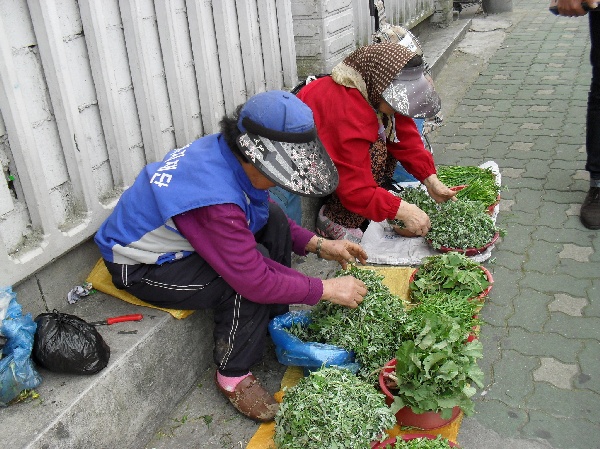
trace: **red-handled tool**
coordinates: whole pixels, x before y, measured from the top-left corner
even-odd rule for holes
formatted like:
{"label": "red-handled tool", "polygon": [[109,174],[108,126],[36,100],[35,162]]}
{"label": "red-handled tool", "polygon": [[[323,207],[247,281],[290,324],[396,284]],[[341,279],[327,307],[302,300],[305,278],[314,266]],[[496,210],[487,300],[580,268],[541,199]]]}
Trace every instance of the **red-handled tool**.
{"label": "red-handled tool", "polygon": [[88,324],[95,325],[110,325],[121,322],[134,321],[139,321],[143,319],[143,314],[131,314],[129,315],[124,315],[115,317],[111,317],[101,321],[91,322]]}

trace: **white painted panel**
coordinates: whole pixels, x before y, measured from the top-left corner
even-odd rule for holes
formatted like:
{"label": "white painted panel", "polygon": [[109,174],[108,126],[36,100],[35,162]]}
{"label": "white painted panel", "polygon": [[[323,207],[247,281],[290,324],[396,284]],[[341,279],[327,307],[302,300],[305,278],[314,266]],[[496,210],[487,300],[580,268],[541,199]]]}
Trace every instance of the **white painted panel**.
{"label": "white painted panel", "polygon": [[275,4],[275,0],[262,0],[258,2],[258,9],[260,17],[260,22],[261,38],[265,71],[265,76],[268,90],[280,88],[283,84],[282,64],[279,44],[277,22],[277,14]]}
{"label": "white painted panel", "polygon": [[2,116],[2,109],[0,104],[0,182],[0,223],[3,217],[14,209],[13,199],[9,187],[11,180],[7,179],[10,175],[14,178],[13,174],[9,174],[9,160],[10,156],[9,151],[9,144],[8,137]]}
{"label": "white painted panel", "polygon": [[298,83],[297,71],[296,54],[294,39],[294,30],[293,23],[291,2],[287,0],[276,0],[278,31],[283,80],[283,85],[291,89]]}
{"label": "white painted panel", "polygon": [[62,149],[69,174],[69,181],[57,186],[52,192],[56,203],[63,202],[63,211],[57,211],[63,215],[57,217],[61,226],[76,226],[80,220],[84,220],[97,201],[97,195],[93,180],[93,164],[90,156],[96,151],[104,151],[103,137],[101,147],[95,148],[89,138],[90,130],[80,114],[80,107],[96,103],[87,54],[83,40],[82,29],[73,27],[73,20],[63,33],[60,11],[71,11],[64,3],[60,5],[52,0],[37,0],[29,3],[32,20],[40,49],[40,53],[58,127]]}
{"label": "white painted panel", "polygon": [[249,97],[255,94],[266,90],[265,70],[262,51],[259,17],[256,0],[237,0],[236,4],[239,21],[239,30],[246,88]]}
{"label": "white painted panel", "polygon": [[212,133],[217,132],[219,128],[218,124],[225,112],[225,104],[219,66],[219,59],[211,3],[200,0],[187,0],[188,21],[193,50],[197,84],[200,97],[202,121],[205,133]]}
{"label": "white painted panel", "polygon": [[218,53],[226,112],[230,114],[234,112],[237,106],[245,102],[247,98],[247,94],[244,77],[244,67],[242,62],[240,38],[238,30],[238,22],[236,9],[234,0],[222,0],[213,3],[214,24],[217,41]]}
{"label": "white painted panel", "polygon": [[136,101],[142,130],[144,146],[147,162],[161,160],[165,154],[176,146],[166,84],[165,75],[154,8],[153,3],[149,0],[121,0],[119,4],[121,13]]}
{"label": "white painted panel", "polygon": [[159,29],[160,41],[164,61],[169,98],[172,113],[177,147],[181,147],[203,135],[203,129],[200,117],[200,104],[188,25],[185,0],[163,0],[155,3]]}
{"label": "white painted panel", "polygon": [[[110,166],[110,177],[101,177],[99,188],[100,195],[111,190],[116,186],[131,186],[140,168],[145,162],[145,157],[141,163],[133,161],[130,152],[126,150],[136,142],[141,148],[141,131],[135,108],[132,83],[129,70],[124,38],[121,28],[120,15],[116,1],[100,3],[94,0],[79,0],[81,15],[99,106]],[[134,107],[130,110],[125,109],[128,104]],[[126,97],[127,90],[130,98]]]}

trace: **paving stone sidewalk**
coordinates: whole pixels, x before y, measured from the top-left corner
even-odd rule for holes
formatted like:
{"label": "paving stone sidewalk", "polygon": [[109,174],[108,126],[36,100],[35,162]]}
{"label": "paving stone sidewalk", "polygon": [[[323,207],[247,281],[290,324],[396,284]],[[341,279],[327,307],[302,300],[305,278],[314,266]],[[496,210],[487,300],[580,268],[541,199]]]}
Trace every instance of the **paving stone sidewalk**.
{"label": "paving stone sidewalk", "polygon": [[[587,18],[555,17],[547,11],[547,2],[513,0],[513,12],[473,20],[472,30],[451,57],[436,83],[442,93],[458,91],[444,117],[444,126],[429,135],[437,164],[477,165],[488,160],[495,160],[500,167],[504,189],[497,224],[508,232],[497,246],[487,266],[493,274],[495,285],[482,311],[481,340],[484,346],[485,389],[477,394],[475,415],[463,421],[458,441],[463,449],[517,448],[600,449],[600,233],[584,229],[577,213],[588,189],[588,174],[583,169],[585,162],[585,111],[591,73],[589,58],[589,30]],[[494,51],[477,54],[475,42],[499,32],[505,34]],[[480,73],[461,86],[461,73],[474,64]],[[485,28],[490,19],[505,26]]]}
{"label": "paving stone sidewalk", "polygon": [[[500,166],[503,186],[498,225],[508,231],[486,263],[496,282],[480,315],[484,322],[480,337],[484,347],[483,369],[486,387],[476,395],[475,415],[464,419],[457,439],[461,449],[600,449],[600,233],[584,229],[578,219],[579,208],[588,187],[584,143],[585,106],[590,79],[588,23],[586,18],[560,18],[548,13],[546,0],[513,0],[513,12],[487,16],[475,14],[470,32],[451,55],[435,81],[443,100],[444,125],[429,135],[437,164],[477,165],[492,159]],[[213,382],[208,371],[189,398],[166,420],[164,429],[145,447],[159,449],[177,447],[244,448],[256,428],[227,407],[223,398],[200,384]],[[275,390],[284,368],[276,362],[271,349],[256,373],[271,390]],[[330,276],[336,268],[310,257],[296,266],[302,271],[322,277]],[[197,409],[194,394],[214,394],[215,410]],[[189,425],[193,418],[199,425]]]}

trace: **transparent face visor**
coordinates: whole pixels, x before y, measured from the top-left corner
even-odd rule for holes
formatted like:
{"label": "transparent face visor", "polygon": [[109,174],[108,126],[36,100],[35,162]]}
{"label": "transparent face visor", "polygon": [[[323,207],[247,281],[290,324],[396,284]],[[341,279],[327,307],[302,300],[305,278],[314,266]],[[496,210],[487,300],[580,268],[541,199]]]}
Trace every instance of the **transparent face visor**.
{"label": "transparent face visor", "polygon": [[430,77],[426,77],[424,71],[424,65],[422,64],[416,67],[405,68],[396,76],[388,88],[381,94],[384,99],[394,110],[403,115],[414,118],[426,118],[435,116],[441,110],[441,101],[434,87]]}

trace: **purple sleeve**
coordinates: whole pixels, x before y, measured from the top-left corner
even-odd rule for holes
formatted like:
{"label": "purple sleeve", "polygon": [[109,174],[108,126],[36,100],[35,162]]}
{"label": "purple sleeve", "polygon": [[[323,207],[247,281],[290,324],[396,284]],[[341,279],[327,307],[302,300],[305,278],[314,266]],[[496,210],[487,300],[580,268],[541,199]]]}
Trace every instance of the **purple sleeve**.
{"label": "purple sleeve", "polygon": [[305,256],[307,254],[306,250],[306,246],[311,238],[316,235],[314,233],[300,226],[292,219],[288,218],[288,222],[290,226],[291,233],[292,239],[292,250],[297,254],[301,256]]}
{"label": "purple sleeve", "polygon": [[[247,226],[245,214],[236,204],[223,204],[195,209],[173,217],[176,226],[197,252],[233,289],[244,297],[254,302],[268,304],[300,304],[315,305],[323,294],[323,285],[320,279],[307,276],[293,269],[286,267],[263,256],[256,247],[254,236]],[[294,250],[301,248],[300,255],[313,234],[308,231],[292,230]]]}

